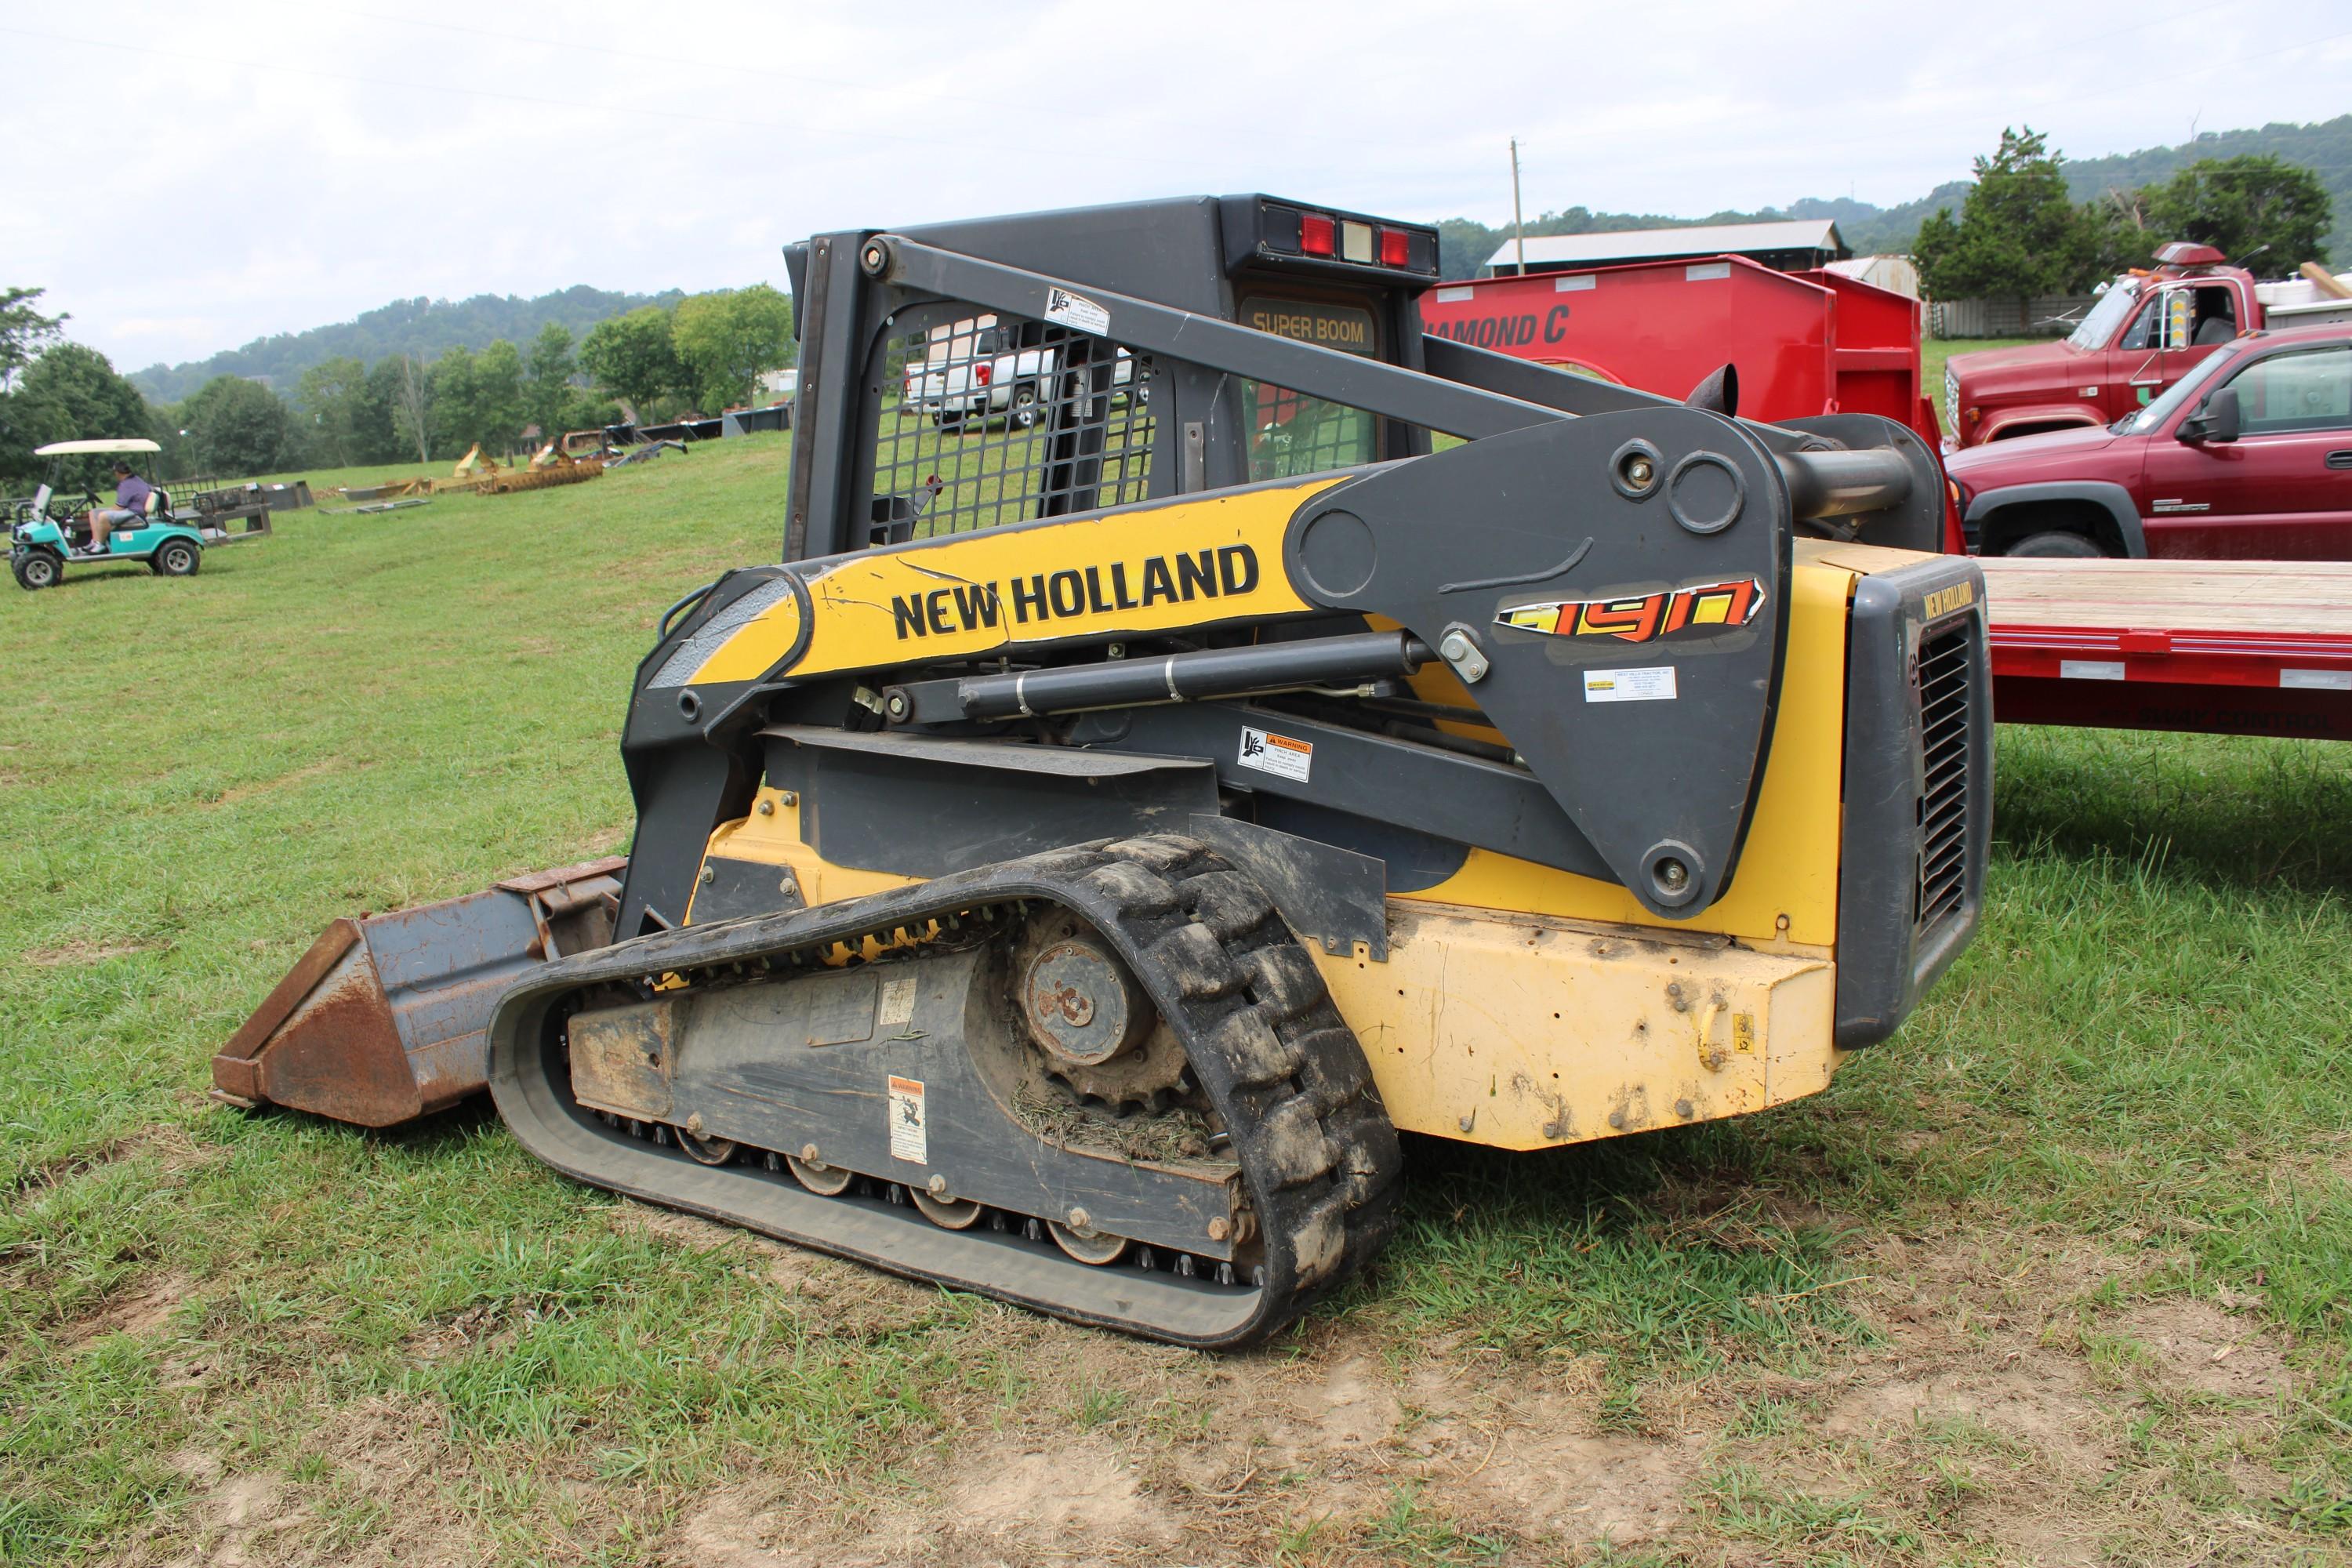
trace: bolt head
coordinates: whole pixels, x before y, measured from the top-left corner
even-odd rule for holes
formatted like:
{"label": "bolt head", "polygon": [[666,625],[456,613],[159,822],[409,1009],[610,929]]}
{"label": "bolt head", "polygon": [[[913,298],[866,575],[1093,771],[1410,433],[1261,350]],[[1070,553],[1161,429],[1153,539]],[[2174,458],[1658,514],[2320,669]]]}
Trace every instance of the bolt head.
{"label": "bolt head", "polygon": [[715,869],[706,864],[701,869],[698,879],[703,885],[710,885],[715,879]]}
{"label": "bolt head", "polygon": [[1656,875],[1659,884],[1669,891],[1679,891],[1688,885],[1689,878],[1688,868],[1677,858],[1668,858],[1659,863]]}
{"label": "bolt head", "polygon": [[805,1162],[815,1164],[819,1160],[819,1150],[817,1145],[813,1142],[803,1144],[800,1156]]}
{"label": "bolt head", "polygon": [[782,804],[786,806],[796,806],[798,803],[798,796],[795,791],[785,791],[781,794]]}
{"label": "bolt head", "polygon": [[686,1126],[686,1131],[698,1138],[704,1135],[707,1124],[699,1111],[690,1114]]}
{"label": "bolt head", "polygon": [[927,1190],[933,1197],[940,1197],[945,1195],[948,1190],[948,1182],[942,1173],[933,1173],[927,1182]]}
{"label": "bolt head", "polygon": [[1439,650],[1442,656],[1449,660],[1457,660],[1464,657],[1468,650],[1467,641],[1459,632],[1446,634],[1442,640]]}
{"label": "bolt head", "polygon": [[1220,1216],[1210,1219],[1205,1229],[1211,1240],[1217,1242],[1223,1242],[1228,1239],[1232,1231],[1231,1224],[1226,1218]]}
{"label": "bolt head", "polygon": [[1068,1212],[1066,1222],[1071,1229],[1083,1232],[1091,1228],[1091,1215],[1083,1207],[1073,1207]]}
{"label": "bolt head", "polygon": [[758,814],[761,816],[772,816],[775,808],[773,800],[763,798],[759,801],[757,807]]}

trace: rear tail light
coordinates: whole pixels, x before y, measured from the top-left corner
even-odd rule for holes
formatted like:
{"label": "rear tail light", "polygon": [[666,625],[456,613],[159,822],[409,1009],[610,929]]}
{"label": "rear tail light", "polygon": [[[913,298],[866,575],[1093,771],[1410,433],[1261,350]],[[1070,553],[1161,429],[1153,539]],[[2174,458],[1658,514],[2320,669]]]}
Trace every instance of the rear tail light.
{"label": "rear tail light", "polygon": [[981,387],[992,385],[992,366],[983,362],[974,366],[974,379]]}
{"label": "rear tail light", "polygon": [[1409,264],[1409,236],[1405,231],[1394,229],[1382,229],[1380,233],[1379,256],[1382,265],[1392,267],[1403,267]]}
{"label": "rear tail light", "polygon": [[1300,247],[1305,254],[1326,257],[1332,257],[1336,251],[1336,223],[1330,216],[1307,214],[1302,216],[1300,222]]}

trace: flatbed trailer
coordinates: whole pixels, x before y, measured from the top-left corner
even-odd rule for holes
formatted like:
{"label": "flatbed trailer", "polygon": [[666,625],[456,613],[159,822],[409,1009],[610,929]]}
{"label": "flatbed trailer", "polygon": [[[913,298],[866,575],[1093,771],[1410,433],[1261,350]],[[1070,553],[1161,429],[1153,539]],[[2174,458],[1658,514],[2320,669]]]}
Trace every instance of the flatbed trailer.
{"label": "flatbed trailer", "polygon": [[2352,562],[2091,560],[1982,558],[1990,607],[1990,647],[1997,720],[2009,722],[2352,740]]}

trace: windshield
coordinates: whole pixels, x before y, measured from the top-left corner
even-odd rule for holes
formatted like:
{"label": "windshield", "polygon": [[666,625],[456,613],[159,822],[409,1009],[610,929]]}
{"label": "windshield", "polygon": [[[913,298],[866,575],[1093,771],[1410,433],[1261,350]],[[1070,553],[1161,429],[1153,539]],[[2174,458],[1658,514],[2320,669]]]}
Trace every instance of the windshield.
{"label": "windshield", "polygon": [[2174,412],[2201,395],[2201,391],[2238,354],[2235,346],[2225,347],[2195,364],[2180,380],[2144,407],[2110,426],[2118,435],[2144,435],[2159,427]]}
{"label": "windshield", "polygon": [[2104,345],[2140,296],[2141,280],[2126,278],[2118,279],[2109,288],[2066,341],[2073,347],[2082,350],[2096,349]]}

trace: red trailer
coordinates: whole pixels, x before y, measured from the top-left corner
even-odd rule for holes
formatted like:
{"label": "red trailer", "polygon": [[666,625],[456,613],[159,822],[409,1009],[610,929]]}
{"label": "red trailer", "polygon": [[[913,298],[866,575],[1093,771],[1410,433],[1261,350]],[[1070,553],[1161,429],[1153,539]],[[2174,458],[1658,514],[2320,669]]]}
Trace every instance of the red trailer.
{"label": "red trailer", "polygon": [[2002,721],[2352,740],[2352,563],[1995,558],[1981,559],[1987,584],[1996,717]]}
{"label": "red trailer", "polygon": [[1920,387],[1920,310],[1917,300],[1829,271],[1779,272],[1739,256],[1661,261],[1584,270],[1503,277],[1441,285],[1421,297],[1426,331],[1493,350],[1680,398],[1727,361],[1738,369],[1742,415],[1767,420],[1793,419],[1833,413],[1875,413],[1908,425],[1935,448],[1942,436]]}

